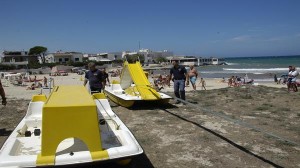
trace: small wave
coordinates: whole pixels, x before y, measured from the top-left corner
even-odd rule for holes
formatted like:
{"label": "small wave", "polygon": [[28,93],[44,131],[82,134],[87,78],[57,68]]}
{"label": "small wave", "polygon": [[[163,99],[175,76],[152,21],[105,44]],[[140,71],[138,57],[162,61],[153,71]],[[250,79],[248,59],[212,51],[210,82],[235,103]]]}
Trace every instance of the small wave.
{"label": "small wave", "polygon": [[[243,73],[243,74],[246,72],[233,71],[228,72],[230,71],[199,71],[199,73],[206,74],[239,74]],[[264,74],[266,73],[260,72],[247,72],[248,73],[252,73],[257,75]]]}
{"label": "small wave", "polygon": [[219,73],[223,74],[224,73],[229,73],[225,71],[199,71],[199,73],[208,74],[214,74]]}
{"label": "small wave", "polygon": [[272,78],[266,78],[264,79],[254,79],[255,82],[271,82],[275,80]]}
{"label": "small wave", "polygon": [[250,68],[246,69],[248,68],[243,69],[227,68],[223,68],[224,71],[235,71],[250,72],[265,72],[280,71],[288,71],[288,68],[265,68],[267,69],[260,68],[262,69],[258,68]]}
{"label": "small wave", "polygon": [[236,63],[224,62],[228,65],[238,65],[240,64]]}

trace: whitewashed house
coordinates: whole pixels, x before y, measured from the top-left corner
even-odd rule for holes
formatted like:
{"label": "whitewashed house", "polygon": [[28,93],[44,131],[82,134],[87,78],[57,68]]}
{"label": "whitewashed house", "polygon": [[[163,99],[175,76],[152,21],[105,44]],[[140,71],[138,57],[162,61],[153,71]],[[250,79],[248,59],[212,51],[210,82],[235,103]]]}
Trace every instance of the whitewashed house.
{"label": "whitewashed house", "polygon": [[50,54],[46,55],[45,60],[46,63],[59,63],[64,64],[72,61],[73,62],[82,62],[83,60],[83,54],[79,52],[58,52],[54,53],[48,53]]}

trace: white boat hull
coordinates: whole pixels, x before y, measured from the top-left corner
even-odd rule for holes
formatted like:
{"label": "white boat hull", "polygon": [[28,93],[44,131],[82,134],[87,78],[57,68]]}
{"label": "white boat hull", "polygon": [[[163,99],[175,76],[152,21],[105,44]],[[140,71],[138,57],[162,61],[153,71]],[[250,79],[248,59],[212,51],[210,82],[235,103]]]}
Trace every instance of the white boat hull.
{"label": "white boat hull", "polygon": [[136,95],[128,94],[122,89],[120,84],[111,84],[110,86],[106,86],[104,92],[112,101],[125,107],[131,107],[135,102],[144,101],[158,101],[164,103],[168,103],[170,99],[172,99],[173,98],[163,93],[158,92],[158,93],[160,96],[159,98],[152,100],[144,100],[137,91]]}
{"label": "white boat hull", "polygon": [[[41,136],[43,134],[42,125],[42,108],[45,103],[40,101],[38,102],[30,102],[26,116],[22,120],[8,138],[0,150],[0,167],[37,167],[37,157],[41,152]],[[97,108],[100,132],[101,132],[101,138],[102,148],[107,151],[109,157],[98,161],[104,161],[132,157],[143,153],[143,150],[131,132],[119,118],[111,109],[107,99],[94,99]],[[69,138],[62,141],[57,148],[56,153],[54,166],[57,165],[69,165],[87,163],[96,162],[92,158],[90,152],[85,144],[80,139],[74,138]],[[34,131],[39,129],[41,131],[40,135],[34,135]],[[31,132],[30,136],[24,134]]]}

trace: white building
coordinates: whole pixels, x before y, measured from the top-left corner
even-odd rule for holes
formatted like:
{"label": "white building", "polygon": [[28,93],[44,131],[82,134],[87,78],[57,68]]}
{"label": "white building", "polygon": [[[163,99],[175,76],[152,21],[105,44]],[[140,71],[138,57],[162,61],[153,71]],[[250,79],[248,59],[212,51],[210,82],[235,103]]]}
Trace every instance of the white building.
{"label": "white building", "polygon": [[139,53],[137,52],[133,51],[135,52],[127,51],[123,51],[122,54],[122,58],[123,58],[127,55],[137,55]]}
{"label": "white building", "polygon": [[143,55],[145,58],[145,63],[152,63],[154,62],[156,58],[160,57],[164,57],[165,58],[171,56],[173,56],[173,52],[167,51],[169,50],[157,51],[152,51],[149,49],[142,49],[137,52],[124,51],[122,54],[122,58],[124,58],[125,55],[137,55],[135,54]]}
{"label": "white building", "polygon": [[108,53],[103,53],[99,55],[103,56],[103,58],[106,58],[113,61],[116,60],[121,60],[122,58],[122,52],[112,52]]}
{"label": "white building", "polygon": [[1,62],[1,64],[8,65],[12,65],[17,67],[18,68],[27,68],[29,62],[35,63],[39,61],[38,60],[37,56],[32,55],[28,55],[28,51],[3,51],[1,57],[2,57]]}
{"label": "white building", "polygon": [[[88,59],[90,61],[100,62],[106,66],[107,67],[112,67],[112,60],[107,58],[109,57],[107,56],[111,55],[107,53],[102,53],[100,54],[84,54],[84,57]],[[116,59],[113,57],[113,61],[114,60]],[[112,55],[110,56],[114,56],[112,53]]]}
{"label": "white building", "polygon": [[83,60],[83,54],[79,52],[57,52],[55,53],[49,53],[49,54],[45,56],[45,62],[48,63],[59,63],[64,64],[70,62],[70,61],[75,62],[82,62]]}
{"label": "white building", "polygon": [[172,57],[167,57],[168,62],[170,62],[170,63],[174,60],[178,60],[180,65],[187,66],[193,65],[195,66],[212,65],[221,65],[225,64],[225,60],[221,58],[217,58],[213,57],[208,58],[198,57],[200,58],[193,56],[176,56]]}

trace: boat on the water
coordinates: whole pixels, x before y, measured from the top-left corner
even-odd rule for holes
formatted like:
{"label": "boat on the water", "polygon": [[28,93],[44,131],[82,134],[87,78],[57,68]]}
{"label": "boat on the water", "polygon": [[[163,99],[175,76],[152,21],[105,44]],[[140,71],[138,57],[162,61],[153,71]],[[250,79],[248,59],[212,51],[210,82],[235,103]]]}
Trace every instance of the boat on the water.
{"label": "boat on the water", "polygon": [[30,103],[26,115],[11,134],[3,145],[0,151],[0,167],[35,167],[67,165],[77,165],[106,161],[127,160],[135,156],[143,153],[143,150],[131,132],[112,110],[107,99],[103,93],[96,93],[91,96],[83,86],[56,86],[48,98],[44,95],[34,95]]}
{"label": "boat on the water", "polygon": [[168,103],[171,97],[163,93],[158,92],[150,83],[144,71],[143,70],[139,61],[137,61],[134,63],[129,63],[125,60],[121,75],[120,83],[119,81],[113,81],[110,86],[106,86],[104,92],[108,97],[110,99],[114,102],[124,107],[130,107],[134,105],[134,103],[142,101],[152,102],[155,101],[161,103]]}

